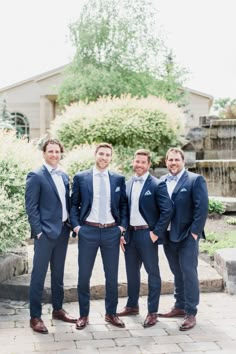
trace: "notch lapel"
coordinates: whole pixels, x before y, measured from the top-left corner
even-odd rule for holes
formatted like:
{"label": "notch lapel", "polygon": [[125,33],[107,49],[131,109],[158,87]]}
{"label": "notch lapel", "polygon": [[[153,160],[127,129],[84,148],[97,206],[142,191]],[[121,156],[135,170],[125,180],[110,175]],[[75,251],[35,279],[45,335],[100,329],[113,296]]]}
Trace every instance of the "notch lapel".
{"label": "notch lapel", "polygon": [[174,199],[176,195],[186,180],[188,176],[187,173],[187,171],[185,171],[178,182],[177,183],[177,184],[172,194],[172,198],[170,199]]}
{"label": "notch lapel", "polygon": [[87,184],[89,196],[91,202],[92,204],[93,198],[93,169],[91,169],[90,171],[89,169],[87,176],[86,175],[87,179]]}
{"label": "notch lapel", "polygon": [[140,194],[139,201],[139,203],[141,199],[145,194],[148,189],[151,182],[151,178],[150,174],[149,174],[145,182]]}
{"label": "notch lapel", "polygon": [[55,184],[52,178],[52,177],[49,172],[45,166],[43,166],[42,169],[43,169],[43,173],[45,177],[49,183],[59,199],[60,201],[60,198]]}
{"label": "notch lapel", "polygon": [[112,172],[108,171],[109,178],[110,184],[111,201],[111,207],[113,204],[114,200],[114,196],[116,185],[116,179],[113,174]]}

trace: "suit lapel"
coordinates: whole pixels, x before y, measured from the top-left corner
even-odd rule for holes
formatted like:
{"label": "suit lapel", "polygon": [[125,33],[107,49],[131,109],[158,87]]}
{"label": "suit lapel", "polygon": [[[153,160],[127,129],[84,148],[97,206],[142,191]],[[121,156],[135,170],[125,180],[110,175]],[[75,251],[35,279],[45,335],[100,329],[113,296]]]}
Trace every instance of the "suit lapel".
{"label": "suit lapel", "polygon": [[129,209],[131,209],[131,196],[133,184],[133,180],[132,178],[127,182],[126,187],[126,193],[128,200],[129,205]]}
{"label": "suit lapel", "polygon": [[148,189],[151,182],[151,175],[149,174],[145,182],[140,194],[139,201],[140,202],[142,197],[143,197]]}
{"label": "suit lapel", "polygon": [[187,171],[185,171],[178,182],[172,194],[172,199],[174,199],[176,195],[186,180],[188,176]]}
{"label": "suit lapel", "polygon": [[54,191],[59,199],[60,199],[56,186],[49,172],[45,166],[43,166],[42,169],[43,173],[45,177],[48,181]]}
{"label": "suit lapel", "polygon": [[69,182],[65,173],[62,173],[62,178],[64,183],[66,194],[66,203],[67,211],[69,211],[70,210],[69,205],[70,204],[69,201]]}
{"label": "suit lapel", "polygon": [[109,178],[110,182],[110,186],[111,200],[111,205],[113,205],[114,200],[114,196],[116,184],[116,179],[113,174],[112,172],[108,171]]}
{"label": "suit lapel", "polygon": [[89,169],[87,176],[86,175],[87,179],[87,184],[89,195],[91,202],[93,199],[93,169],[91,169],[90,171]]}

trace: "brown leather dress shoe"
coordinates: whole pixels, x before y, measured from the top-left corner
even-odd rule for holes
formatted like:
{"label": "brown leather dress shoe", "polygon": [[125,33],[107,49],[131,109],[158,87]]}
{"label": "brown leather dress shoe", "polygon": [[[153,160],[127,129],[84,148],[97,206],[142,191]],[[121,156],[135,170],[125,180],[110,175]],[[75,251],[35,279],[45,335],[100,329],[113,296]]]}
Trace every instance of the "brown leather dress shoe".
{"label": "brown leather dress shoe", "polygon": [[119,318],[117,315],[113,315],[107,314],[105,316],[105,321],[108,322],[114,326],[122,328],[126,327],[125,326],[124,322],[120,319]]}
{"label": "brown leather dress shoe", "polygon": [[80,330],[85,328],[88,324],[89,323],[88,316],[83,316],[79,318],[76,322],[76,329]]}
{"label": "brown leather dress shoe", "polygon": [[125,307],[121,312],[117,313],[117,316],[127,316],[138,315],[139,313],[139,308],[137,307]]}
{"label": "brown leather dress shoe", "polygon": [[185,317],[186,315],[185,311],[182,309],[180,309],[173,307],[170,312],[162,314],[160,313],[158,313],[158,316],[161,317],[169,318],[174,317]]}
{"label": "brown leather dress shoe", "polygon": [[192,329],[196,324],[196,319],[194,315],[186,315],[184,320],[179,329],[181,331],[186,331]]}
{"label": "brown leather dress shoe", "polygon": [[48,330],[41,318],[31,318],[30,321],[30,326],[33,330],[33,331],[43,334],[48,334]]}
{"label": "brown leather dress shoe", "polygon": [[53,310],[52,314],[52,318],[58,320],[59,320],[70,323],[76,323],[77,319],[71,316],[67,313],[66,312],[65,310],[61,309],[59,310]]}
{"label": "brown leather dress shoe", "polygon": [[158,322],[158,318],[156,317],[158,317],[157,313],[148,313],[144,322],[143,327],[145,328],[153,326]]}

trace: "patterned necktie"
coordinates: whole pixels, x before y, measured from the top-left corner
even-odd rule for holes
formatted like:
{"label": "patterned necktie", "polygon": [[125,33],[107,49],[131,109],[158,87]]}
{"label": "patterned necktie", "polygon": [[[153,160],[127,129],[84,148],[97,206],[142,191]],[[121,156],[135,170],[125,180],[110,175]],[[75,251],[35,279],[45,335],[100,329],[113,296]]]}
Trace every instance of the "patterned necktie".
{"label": "patterned necktie", "polygon": [[166,179],[168,182],[175,181],[179,180],[177,179],[179,178],[175,175],[168,175]]}
{"label": "patterned necktie", "polygon": [[105,224],[106,222],[106,213],[107,197],[107,193],[105,179],[106,175],[103,173],[99,173],[100,182],[99,185],[99,221],[101,224]]}
{"label": "patterned necktie", "polygon": [[144,182],[144,178],[141,176],[137,177],[139,176],[134,176],[133,178],[134,182],[138,182],[143,183]]}

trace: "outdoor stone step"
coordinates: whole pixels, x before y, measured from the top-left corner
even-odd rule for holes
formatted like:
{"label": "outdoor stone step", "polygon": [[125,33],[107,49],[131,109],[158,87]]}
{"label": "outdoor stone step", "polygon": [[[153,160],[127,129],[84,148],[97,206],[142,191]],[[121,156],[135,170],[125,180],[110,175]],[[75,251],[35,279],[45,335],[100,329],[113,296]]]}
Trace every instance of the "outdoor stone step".
{"label": "outdoor stone step", "polygon": [[[27,301],[28,297],[33,255],[33,245],[29,244],[27,248],[28,252],[28,256],[29,274],[26,274],[15,277],[13,279],[2,282],[0,288],[0,298],[21,301]],[[66,262],[64,281],[65,289],[65,302],[72,302],[77,301],[77,289],[78,267],[77,263],[78,251],[78,246],[76,241],[69,244]],[[199,274],[200,288],[202,292],[218,292],[223,290],[223,279],[212,266],[199,258]],[[94,267],[93,273],[91,279],[91,299],[103,299],[105,295],[104,282],[105,284],[102,261],[100,252],[98,252]],[[169,268],[162,246],[159,246],[159,262],[162,281],[162,294],[173,294],[173,276]],[[124,256],[121,252],[120,258],[119,271],[119,296],[123,297],[127,296],[127,286]],[[142,266],[141,271],[141,284],[140,295],[144,296],[148,294],[147,279],[147,275]],[[44,302],[49,302],[51,294],[50,287],[50,273],[49,271],[46,278],[43,299]]]}

